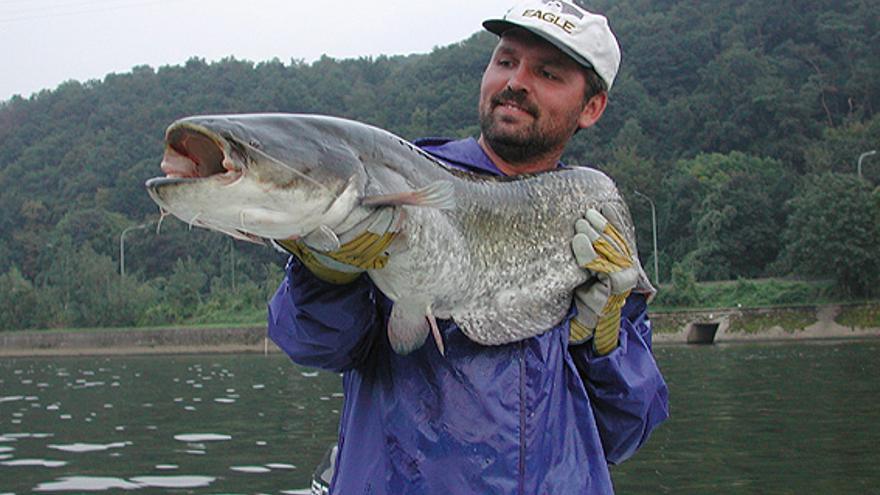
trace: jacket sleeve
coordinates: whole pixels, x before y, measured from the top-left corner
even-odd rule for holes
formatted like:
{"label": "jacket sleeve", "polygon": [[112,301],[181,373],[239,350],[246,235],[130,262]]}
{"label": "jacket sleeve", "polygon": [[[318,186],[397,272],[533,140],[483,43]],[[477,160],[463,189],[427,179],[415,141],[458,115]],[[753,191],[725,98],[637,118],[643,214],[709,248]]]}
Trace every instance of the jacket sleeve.
{"label": "jacket sleeve", "polygon": [[647,316],[647,305],[644,295],[632,294],[622,312],[619,348],[604,356],[595,355],[590,344],[570,347],[570,351],[591,401],[607,461],[612,464],[623,462],[634,454],[648,438],[653,429],[668,417],[668,389],[652,353],[651,344],[651,323]]}
{"label": "jacket sleeve", "polygon": [[286,269],[286,276],[269,303],[268,320],[268,335],[297,364],[335,371],[342,371],[356,367],[367,357],[382,325],[376,301],[377,293],[368,278],[363,275],[350,284],[342,285],[329,284],[317,278],[295,258],[291,257]]}

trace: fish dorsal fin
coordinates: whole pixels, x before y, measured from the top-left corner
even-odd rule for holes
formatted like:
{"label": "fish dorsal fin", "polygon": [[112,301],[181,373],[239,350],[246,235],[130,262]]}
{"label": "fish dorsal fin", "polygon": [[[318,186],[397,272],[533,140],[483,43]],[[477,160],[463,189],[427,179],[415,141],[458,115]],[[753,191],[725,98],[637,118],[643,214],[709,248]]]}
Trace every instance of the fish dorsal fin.
{"label": "fish dorsal fin", "polygon": [[455,205],[455,193],[452,181],[440,180],[418,189],[405,192],[383,195],[379,195],[367,197],[362,200],[362,205],[367,206],[394,205],[392,206],[407,205],[429,207],[444,210],[454,209]]}

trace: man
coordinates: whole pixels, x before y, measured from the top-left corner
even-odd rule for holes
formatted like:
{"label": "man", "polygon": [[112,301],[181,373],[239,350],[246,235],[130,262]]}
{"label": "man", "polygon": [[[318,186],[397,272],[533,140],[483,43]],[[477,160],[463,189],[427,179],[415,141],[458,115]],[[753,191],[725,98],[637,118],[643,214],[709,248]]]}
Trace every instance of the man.
{"label": "man", "polygon": [[[407,356],[392,351],[385,329],[392,305],[361,272],[382,266],[385,250],[394,240],[400,211],[386,209],[339,236],[344,245],[336,252],[323,252],[304,241],[281,243],[296,255],[288,264],[288,275],[270,304],[269,329],[271,338],[298,363],[342,372],[345,397],[339,432],[339,450],[331,492],[335,494],[604,494],[613,492],[608,466],[629,458],[667,414],[667,389],[650,351],[651,331],[645,305],[653,290],[627,244],[601,214],[591,210],[571,245],[579,263],[599,280],[578,290],[571,316],[539,336],[503,346],[481,346],[468,340],[452,321],[439,321],[439,331],[447,349],[445,357],[431,340]],[[423,149],[452,166],[478,173],[508,176],[556,169],[566,144],[576,131],[594,125],[603,114],[620,59],[618,45],[604,18],[563,1],[531,0],[514,7],[503,17],[483,24],[500,39],[482,79],[479,104],[481,131],[480,139],[419,141]]]}

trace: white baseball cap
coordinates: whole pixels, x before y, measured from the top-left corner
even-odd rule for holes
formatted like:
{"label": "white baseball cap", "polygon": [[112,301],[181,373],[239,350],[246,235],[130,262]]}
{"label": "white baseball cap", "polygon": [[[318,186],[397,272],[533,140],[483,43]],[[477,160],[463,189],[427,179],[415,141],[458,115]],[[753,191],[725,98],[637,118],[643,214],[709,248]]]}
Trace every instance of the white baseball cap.
{"label": "white baseball cap", "polygon": [[621,58],[621,53],[616,37],[611,31],[606,17],[589,12],[566,0],[527,0],[516,4],[500,19],[490,19],[483,22],[484,28],[499,36],[512,27],[521,27],[539,36],[552,44],[583,66],[593,69],[610,89],[617,74]]}

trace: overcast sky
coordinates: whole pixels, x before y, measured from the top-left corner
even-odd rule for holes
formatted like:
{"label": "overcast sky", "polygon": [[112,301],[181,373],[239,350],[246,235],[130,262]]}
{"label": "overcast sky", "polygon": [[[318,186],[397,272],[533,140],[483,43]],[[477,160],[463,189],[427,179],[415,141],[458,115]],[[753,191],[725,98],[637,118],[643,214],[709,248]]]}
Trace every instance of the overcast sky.
{"label": "overcast sky", "polygon": [[266,0],[0,0],[0,101],[17,94],[27,97],[43,89],[50,89],[67,80],[101,79],[108,73],[126,72],[136,65],[178,65],[195,56],[211,61],[230,56],[257,62],[277,58],[286,63],[293,59],[311,62],[325,54],[334,58],[419,53],[460,41],[481,29],[482,19],[504,15],[512,0],[342,0],[336,1]]}

